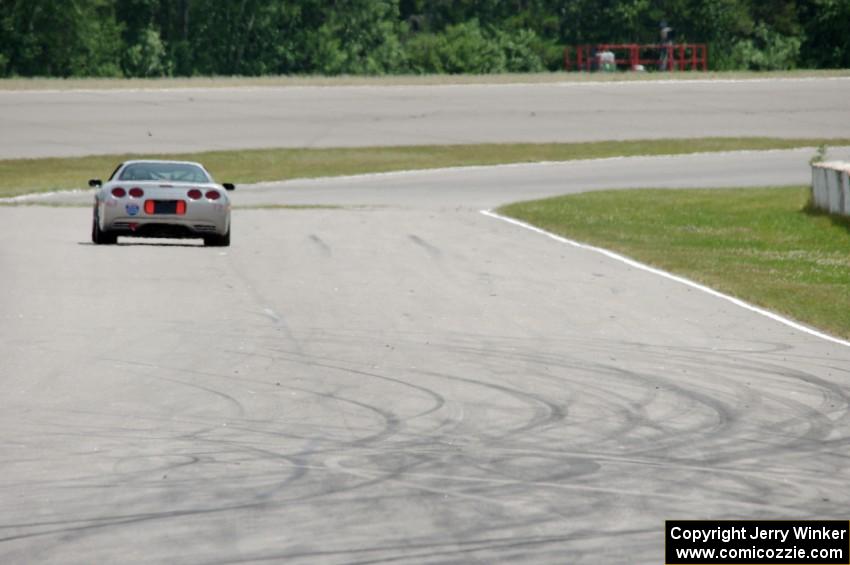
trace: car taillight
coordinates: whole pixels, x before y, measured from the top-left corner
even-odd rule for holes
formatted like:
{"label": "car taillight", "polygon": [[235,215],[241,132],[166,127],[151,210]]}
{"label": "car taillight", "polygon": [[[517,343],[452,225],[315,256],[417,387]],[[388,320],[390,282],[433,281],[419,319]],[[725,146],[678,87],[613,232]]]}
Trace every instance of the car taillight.
{"label": "car taillight", "polygon": [[147,200],[144,204],[144,209],[146,214],[150,214],[151,215],[155,213],[155,201],[151,200]]}
{"label": "car taillight", "polygon": [[180,200],[176,202],[176,213],[179,215],[185,215],[186,211],[186,202],[182,200]]}
{"label": "car taillight", "polygon": [[206,192],[206,198],[212,200],[218,200],[221,196],[219,192],[214,190],[210,190]]}
{"label": "car taillight", "polygon": [[198,189],[192,189],[188,191],[187,195],[190,199],[195,200],[196,200],[200,199],[203,195],[203,193]]}
{"label": "car taillight", "polygon": [[134,198],[140,198],[144,196],[144,190],[138,187],[134,187],[129,190],[129,195]]}
{"label": "car taillight", "polygon": [[120,187],[116,187],[111,190],[111,193],[114,197],[119,198],[123,198],[126,194],[126,190]]}

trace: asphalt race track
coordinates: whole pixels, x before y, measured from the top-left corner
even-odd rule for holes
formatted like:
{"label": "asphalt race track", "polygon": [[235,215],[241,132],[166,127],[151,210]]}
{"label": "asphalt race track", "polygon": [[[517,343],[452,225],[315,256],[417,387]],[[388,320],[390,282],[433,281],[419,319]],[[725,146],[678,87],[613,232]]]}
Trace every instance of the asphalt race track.
{"label": "asphalt race track", "polygon": [[303,147],[565,141],[715,136],[846,137],[850,114],[850,77],[822,79],[722,81],[571,83],[521,85],[176,89],[172,90],[0,91],[0,158],[80,155],[129,152],[155,153],[253,147]]}
{"label": "asphalt race track", "polygon": [[[480,214],[480,210],[513,200],[606,187],[747,185],[807,182],[809,150],[760,153],[629,159],[390,174],[237,187],[232,248],[122,239],[117,246],[95,247],[88,242],[89,208],[35,206],[1,207],[0,379],[4,396],[0,419],[0,563],[95,563],[661,563],[665,518],[847,518],[850,432],[850,347],[824,341],[691,288]],[[86,201],[90,194],[47,197],[50,203]],[[297,210],[268,207],[299,203],[340,206]]]}

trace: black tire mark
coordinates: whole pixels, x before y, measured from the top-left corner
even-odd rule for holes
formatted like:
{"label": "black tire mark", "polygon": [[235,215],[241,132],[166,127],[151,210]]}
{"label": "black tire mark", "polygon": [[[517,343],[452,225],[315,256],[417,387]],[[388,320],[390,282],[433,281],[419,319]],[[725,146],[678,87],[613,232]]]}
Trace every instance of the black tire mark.
{"label": "black tire mark", "polygon": [[309,237],[310,241],[314,243],[324,257],[329,258],[333,255],[332,250],[330,246],[315,234],[310,234]]}
{"label": "black tire mark", "polygon": [[440,249],[424,240],[418,236],[413,234],[409,234],[408,237],[411,241],[426,251],[429,256],[433,259],[438,259],[442,257],[442,252]]}

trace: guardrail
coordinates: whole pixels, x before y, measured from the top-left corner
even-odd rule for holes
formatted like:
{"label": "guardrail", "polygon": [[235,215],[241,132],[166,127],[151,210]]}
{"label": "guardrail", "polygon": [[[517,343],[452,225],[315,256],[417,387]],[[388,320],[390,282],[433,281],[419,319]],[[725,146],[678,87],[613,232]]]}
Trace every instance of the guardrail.
{"label": "guardrail", "polygon": [[835,214],[850,216],[850,163],[834,161],[832,162],[820,162],[812,164],[812,177],[813,203],[816,208]]}

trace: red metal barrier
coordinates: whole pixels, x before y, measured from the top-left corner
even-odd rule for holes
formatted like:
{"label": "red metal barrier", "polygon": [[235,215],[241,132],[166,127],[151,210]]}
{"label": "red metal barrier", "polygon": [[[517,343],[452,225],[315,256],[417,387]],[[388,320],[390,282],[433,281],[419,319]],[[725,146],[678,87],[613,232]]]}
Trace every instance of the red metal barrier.
{"label": "red metal barrier", "polygon": [[565,70],[592,71],[601,69],[600,59],[601,53],[608,52],[614,53],[614,61],[617,68],[627,70],[650,69],[668,71],[697,71],[708,71],[708,49],[706,44],[597,44],[595,45],[579,45],[573,49],[565,47],[564,56]]}

